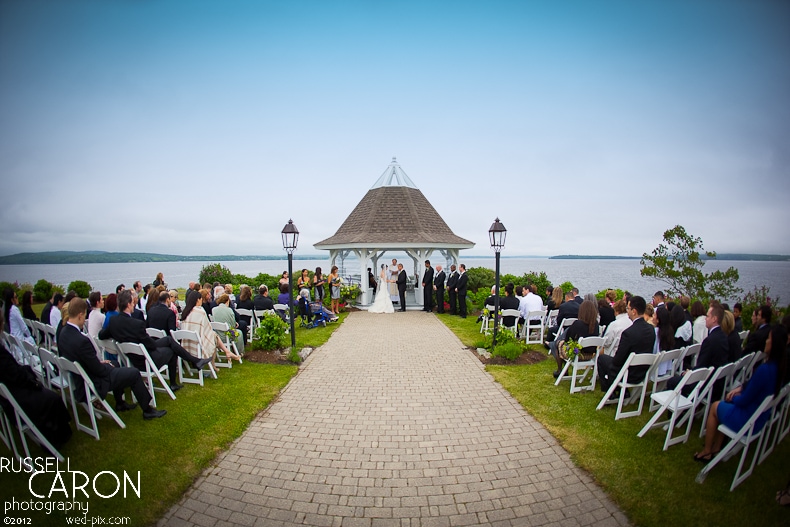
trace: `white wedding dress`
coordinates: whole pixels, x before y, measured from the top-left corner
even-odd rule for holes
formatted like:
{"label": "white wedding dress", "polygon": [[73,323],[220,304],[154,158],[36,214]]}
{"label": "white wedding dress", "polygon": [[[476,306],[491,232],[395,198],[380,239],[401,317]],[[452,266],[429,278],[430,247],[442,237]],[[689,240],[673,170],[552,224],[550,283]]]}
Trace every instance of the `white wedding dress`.
{"label": "white wedding dress", "polygon": [[386,268],[379,276],[379,282],[375,299],[373,303],[368,310],[371,313],[394,313],[394,308],[387,285],[388,285],[386,279],[387,273]]}

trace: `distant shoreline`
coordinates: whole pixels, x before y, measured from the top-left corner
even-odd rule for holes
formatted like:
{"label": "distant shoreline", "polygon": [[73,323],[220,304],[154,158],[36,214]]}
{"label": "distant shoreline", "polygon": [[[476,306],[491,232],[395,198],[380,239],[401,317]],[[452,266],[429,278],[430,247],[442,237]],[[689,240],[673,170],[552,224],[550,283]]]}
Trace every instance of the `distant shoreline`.
{"label": "distant shoreline", "polygon": [[[123,263],[167,262],[195,262],[287,260],[287,255],[208,255],[190,256],[149,253],[129,253],[90,251],[79,252],[71,251],[56,251],[54,252],[22,253],[0,257],[0,265],[29,265]],[[502,258],[527,258],[559,260],[639,260],[641,256],[584,255],[526,256],[516,255],[502,255]],[[790,261],[790,255],[771,255],[755,254],[723,253],[716,256],[716,260],[723,261]],[[299,254],[298,260],[328,260],[329,255],[307,255]],[[470,258],[494,258],[494,255],[469,255]]]}

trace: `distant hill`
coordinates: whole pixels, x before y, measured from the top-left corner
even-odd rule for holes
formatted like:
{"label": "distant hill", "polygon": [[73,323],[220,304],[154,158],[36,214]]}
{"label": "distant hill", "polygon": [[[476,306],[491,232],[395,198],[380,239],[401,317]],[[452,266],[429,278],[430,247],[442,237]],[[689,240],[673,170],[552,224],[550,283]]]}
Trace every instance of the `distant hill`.
{"label": "distant hill", "polygon": [[[286,254],[274,256],[250,255],[246,256],[230,255],[211,255],[189,256],[147,253],[132,253],[89,251],[52,251],[54,252],[22,253],[0,257],[0,265],[62,264],[97,263],[175,262],[198,261],[234,261],[257,260],[287,260]],[[300,260],[327,259],[326,255],[298,255]]]}
{"label": "distant hill", "polygon": [[641,257],[631,256],[617,256],[595,255],[558,255],[549,257],[549,259],[608,259],[638,259]]}

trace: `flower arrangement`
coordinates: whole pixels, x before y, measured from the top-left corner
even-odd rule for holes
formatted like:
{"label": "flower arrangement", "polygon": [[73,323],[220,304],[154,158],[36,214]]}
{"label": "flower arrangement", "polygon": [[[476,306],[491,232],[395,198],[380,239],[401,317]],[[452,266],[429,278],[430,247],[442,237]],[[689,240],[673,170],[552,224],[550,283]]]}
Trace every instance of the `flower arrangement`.
{"label": "flower arrangement", "polygon": [[357,298],[361,292],[360,286],[355,284],[350,285],[341,287],[340,295],[342,300],[353,300]]}
{"label": "flower arrangement", "polygon": [[575,359],[581,353],[583,349],[577,340],[571,339],[562,344],[560,348],[560,355],[562,359],[571,361]]}

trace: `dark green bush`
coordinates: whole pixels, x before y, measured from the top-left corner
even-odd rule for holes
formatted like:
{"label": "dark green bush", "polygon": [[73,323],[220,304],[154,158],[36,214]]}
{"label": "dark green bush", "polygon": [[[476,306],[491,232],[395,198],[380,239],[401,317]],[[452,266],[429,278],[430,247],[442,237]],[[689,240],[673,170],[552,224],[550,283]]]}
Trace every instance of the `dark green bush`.
{"label": "dark green bush", "polygon": [[559,285],[559,286],[562,290],[564,294],[567,293],[572,290],[574,286],[573,285],[570,281],[566,281]]}
{"label": "dark green bush", "polygon": [[288,355],[287,360],[295,364],[299,364],[303,361],[297,350],[292,348]]}
{"label": "dark green bush", "polygon": [[76,292],[79,297],[83,299],[87,299],[92,289],[90,284],[84,281],[80,280],[76,280],[71,282],[68,286],[68,290]]}
{"label": "dark green bush", "polygon": [[19,291],[19,284],[15,282],[13,283],[5,281],[1,281],[3,282],[0,282],[0,295],[4,296],[7,289],[11,289],[13,291],[18,293]]}
{"label": "dark green bush", "polygon": [[222,284],[232,283],[233,279],[233,273],[226,267],[218,263],[204,265],[199,274],[198,280],[201,284],[218,282]]}
{"label": "dark green bush", "polygon": [[532,272],[528,272],[520,276],[509,274],[502,275],[500,278],[500,287],[503,288],[505,284],[512,282],[516,286],[525,286],[529,284],[535,284],[537,288],[537,293],[545,301],[547,300],[546,293],[546,289],[552,285],[547,276],[546,273],[542,271],[538,273]]}
{"label": "dark green bush", "polygon": [[754,311],[763,305],[770,305],[773,311],[772,318],[772,323],[779,323],[785,311],[779,308],[780,298],[777,296],[772,298],[770,295],[770,288],[764,285],[759,287],[755,286],[752,290],[746,293],[740,302],[742,305],[742,313],[741,318],[744,329],[753,330],[751,318]]}
{"label": "dark green bush", "polygon": [[501,344],[497,343],[497,345],[491,352],[492,356],[497,356],[505,358],[512,361],[520,357],[524,350],[520,343],[514,342],[509,342]]}
{"label": "dark green bush", "polygon": [[44,279],[39,279],[33,287],[33,294],[35,301],[40,302],[45,302],[51,299],[53,292],[53,284],[48,281]]}
{"label": "dark green bush", "polygon": [[495,273],[493,270],[483,267],[475,267],[467,269],[466,273],[468,278],[468,292],[473,292],[477,291],[481,288],[483,288],[487,291],[489,291],[495,280]]}
{"label": "dark green bush", "polygon": [[261,319],[261,325],[255,331],[251,345],[252,350],[271,350],[283,348],[286,344],[286,332],[288,325],[277,315],[267,315]]}

